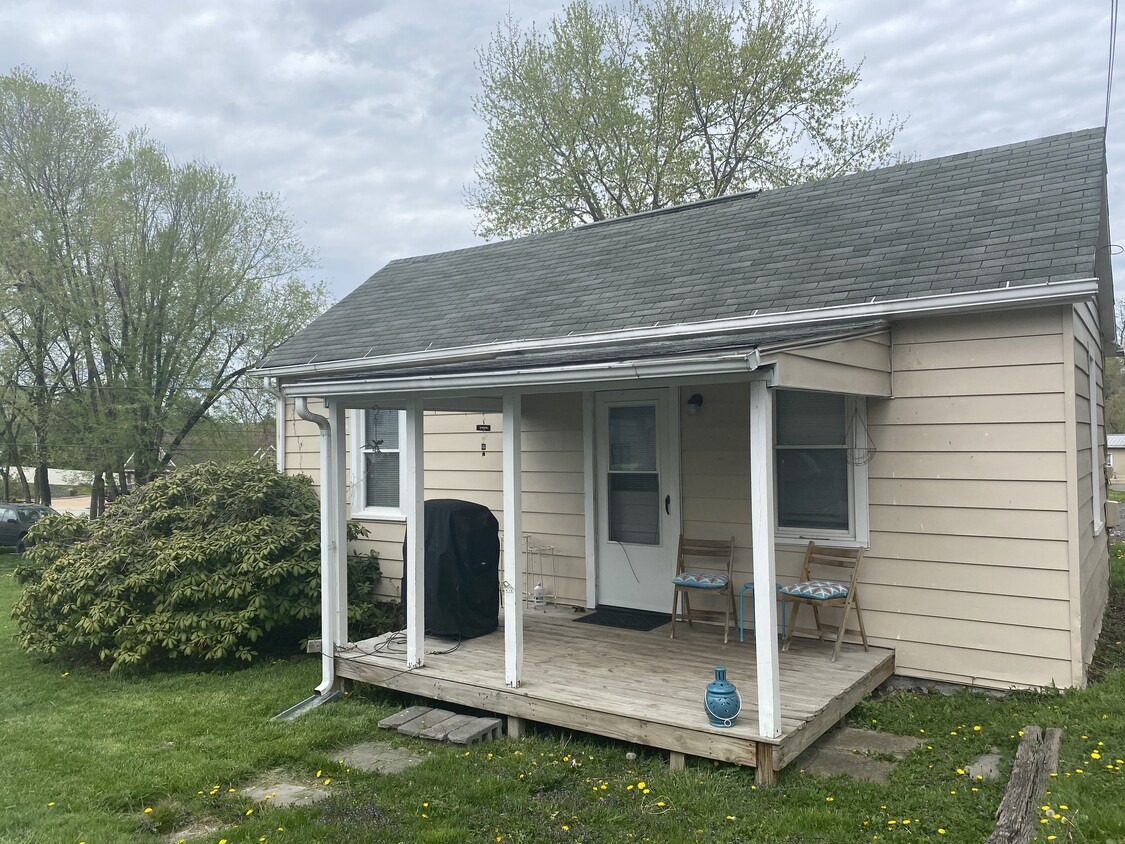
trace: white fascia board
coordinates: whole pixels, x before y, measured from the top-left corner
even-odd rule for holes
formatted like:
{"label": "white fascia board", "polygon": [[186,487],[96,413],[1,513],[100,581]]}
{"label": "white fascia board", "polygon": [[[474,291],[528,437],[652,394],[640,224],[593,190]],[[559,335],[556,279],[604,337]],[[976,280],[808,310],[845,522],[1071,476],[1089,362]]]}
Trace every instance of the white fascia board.
{"label": "white fascia board", "polygon": [[701,356],[677,361],[625,361],[501,371],[388,378],[367,378],[343,381],[301,381],[284,387],[285,394],[291,396],[324,397],[362,393],[411,393],[415,392],[493,390],[505,388],[585,385],[603,382],[616,382],[723,374],[753,373],[760,368],[760,356],[756,348],[734,354]]}
{"label": "white fascia board", "polygon": [[502,354],[601,347],[648,341],[669,340],[798,325],[821,325],[867,319],[934,315],[952,311],[967,312],[1081,301],[1098,293],[1098,278],[1082,279],[880,301],[875,298],[863,303],[734,317],[711,321],[625,329],[542,339],[516,340],[357,359],[260,368],[250,371],[255,376],[296,377],[320,374],[326,375],[492,359]]}

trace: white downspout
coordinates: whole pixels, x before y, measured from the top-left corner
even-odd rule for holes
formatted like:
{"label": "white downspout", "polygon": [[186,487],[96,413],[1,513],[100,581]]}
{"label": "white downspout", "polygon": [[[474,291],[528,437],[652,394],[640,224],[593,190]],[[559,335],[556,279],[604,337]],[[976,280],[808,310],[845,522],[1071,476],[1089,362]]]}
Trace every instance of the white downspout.
{"label": "white downspout", "polygon": [[322,682],[315,689],[316,695],[324,695],[336,690],[337,681],[334,662],[336,642],[333,622],[336,616],[337,579],[334,550],[331,546],[333,534],[328,496],[333,492],[324,488],[331,475],[330,468],[331,429],[328,417],[308,411],[307,398],[297,396],[295,406],[296,414],[301,419],[318,425],[320,439],[320,467],[321,489],[320,513],[321,545],[321,614]]}

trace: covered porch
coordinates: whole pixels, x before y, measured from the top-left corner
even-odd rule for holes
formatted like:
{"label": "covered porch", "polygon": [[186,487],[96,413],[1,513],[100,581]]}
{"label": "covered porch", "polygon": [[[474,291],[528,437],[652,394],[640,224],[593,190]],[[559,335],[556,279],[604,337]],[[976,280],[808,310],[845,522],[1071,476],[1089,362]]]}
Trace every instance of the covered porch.
{"label": "covered porch", "polygon": [[[773,783],[777,773],[894,672],[894,651],[846,645],[837,663],[829,662],[831,647],[812,640],[799,640],[779,656],[780,717],[776,736],[763,736],[759,728],[757,655],[752,636],[724,644],[718,627],[678,625],[676,639],[669,639],[667,626],[646,632],[575,623],[577,614],[557,607],[544,612],[527,610],[523,619],[523,674],[518,688],[504,682],[504,630],[460,642],[454,650],[447,640],[425,638],[425,664],[404,672],[405,644],[394,641],[393,634],[351,644],[337,651],[334,662],[337,676],[439,701],[472,707],[507,716],[509,736],[519,737],[525,720],[549,724],[669,751],[671,767],[680,768],[687,755],[756,767],[758,782]],[[703,709],[703,693],[716,665],[724,665],[743,698],[743,710],[733,728],[710,727]]]}
{"label": "covered porch", "polygon": [[[801,643],[784,656],[778,646],[775,425],[777,387],[842,395],[887,395],[889,343],[885,326],[863,325],[794,339],[785,335],[770,352],[742,337],[671,355],[663,344],[628,345],[631,337],[607,338],[608,349],[582,350],[579,360],[559,364],[554,349],[520,353],[518,363],[487,358],[437,366],[390,368],[327,380],[298,381],[284,391],[295,399],[298,416],[319,426],[321,443],[323,680],[317,694],[327,695],[349,678],[504,714],[643,743],[683,754],[755,765],[763,783],[893,671],[893,653],[876,651],[835,664],[814,645]],[[687,433],[681,431],[684,396],[701,387],[736,384],[742,413],[703,416],[690,437],[714,441],[717,424],[741,447],[706,457],[707,482],[741,486],[745,509],[733,517],[745,554],[742,580],[755,585],[746,602],[758,622],[751,645],[725,645],[705,627],[672,641],[666,633],[640,634],[538,617],[525,625],[525,458],[525,405],[544,395],[568,394],[582,411],[569,435],[577,438],[582,512],[572,519],[582,525],[583,606],[611,605],[658,611],[669,607],[677,535],[688,529],[682,480]],[[504,542],[499,586],[503,597],[503,628],[446,656],[426,644],[424,509],[427,453],[424,418],[432,412],[492,413],[502,425],[502,447],[495,504]],[[397,653],[373,643],[352,643],[347,631],[346,522],[349,510],[347,414],[370,408],[401,413],[395,443],[402,481],[398,511],[404,519],[406,627]],[[726,661],[741,689],[745,709],[735,730],[711,729],[700,712],[705,667]],[[839,462],[849,451],[866,452],[862,423],[845,429],[845,401],[838,401]],[[857,522],[866,522],[866,486],[858,483],[855,495],[843,495]],[[327,415],[309,411],[308,399],[322,400]],[[630,670],[618,674],[613,663],[625,657]],[[697,338],[679,338],[679,346],[690,348]],[[864,411],[859,401],[846,417]]]}

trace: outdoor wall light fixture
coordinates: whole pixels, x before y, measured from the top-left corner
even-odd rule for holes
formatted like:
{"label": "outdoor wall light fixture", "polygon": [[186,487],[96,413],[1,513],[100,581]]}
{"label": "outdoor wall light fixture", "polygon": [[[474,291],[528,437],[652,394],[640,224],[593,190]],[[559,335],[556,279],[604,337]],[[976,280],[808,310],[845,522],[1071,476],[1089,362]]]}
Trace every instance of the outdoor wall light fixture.
{"label": "outdoor wall light fixture", "polygon": [[694,393],[687,399],[688,411],[692,414],[696,414],[703,404],[703,397],[698,393]]}

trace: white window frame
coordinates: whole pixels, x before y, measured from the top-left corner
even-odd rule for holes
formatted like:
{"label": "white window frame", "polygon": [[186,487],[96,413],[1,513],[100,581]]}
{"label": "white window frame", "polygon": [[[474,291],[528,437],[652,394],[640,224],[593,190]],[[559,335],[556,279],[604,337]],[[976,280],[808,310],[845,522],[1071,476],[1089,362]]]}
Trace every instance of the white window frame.
{"label": "white window frame", "polygon": [[[775,505],[774,510],[775,540],[777,544],[803,547],[811,540],[822,540],[843,546],[870,547],[869,496],[869,461],[858,463],[849,459],[847,463],[848,473],[848,514],[849,528],[845,530],[788,527],[780,525],[780,515]],[[849,454],[865,453],[870,444],[867,437],[868,418],[866,397],[844,395],[845,430],[853,441],[846,444]],[[779,426],[775,418],[774,430],[773,457],[776,462],[778,448],[776,439]],[[775,469],[775,498],[777,494],[776,484],[781,480]]]}
{"label": "white window frame", "polygon": [[[400,506],[395,508],[387,507],[368,506],[366,500],[366,455],[373,451],[364,444],[364,435],[366,430],[365,414],[375,408],[350,410],[349,426],[352,433],[351,440],[351,465],[350,478],[351,500],[351,519],[405,522],[406,516],[401,506],[405,479],[405,460],[399,459],[399,480]],[[401,438],[406,426],[405,411],[393,411],[381,410],[382,413],[397,413],[400,436],[400,449],[393,449],[401,454]]]}
{"label": "white window frame", "polygon": [[1091,456],[1091,475],[1094,537],[1100,535],[1105,527],[1104,511],[1101,486],[1104,475],[1101,458],[1098,431],[1098,381],[1095,355],[1093,345],[1087,348],[1088,360],[1089,410]]}

